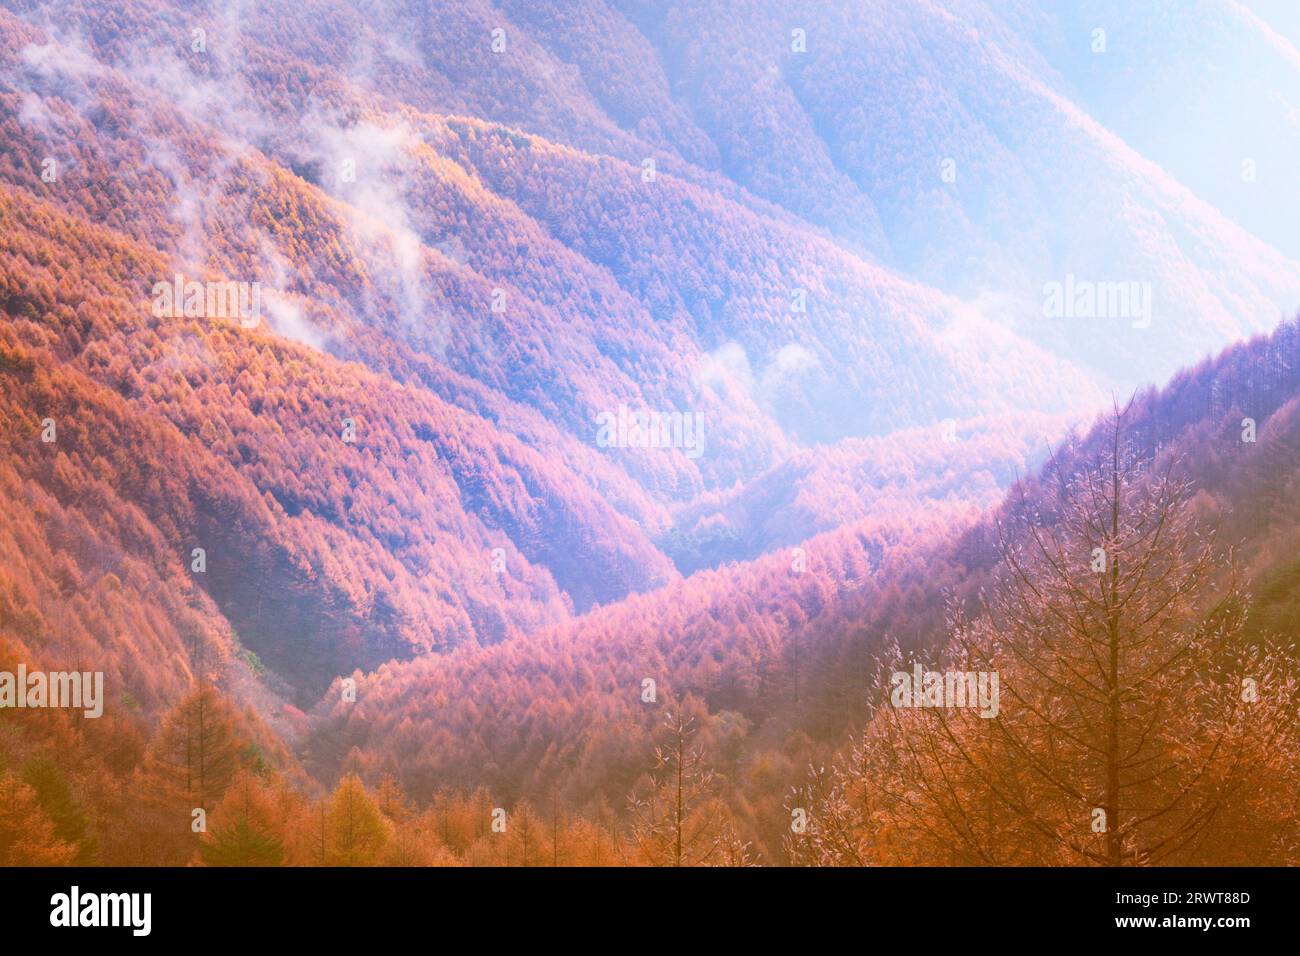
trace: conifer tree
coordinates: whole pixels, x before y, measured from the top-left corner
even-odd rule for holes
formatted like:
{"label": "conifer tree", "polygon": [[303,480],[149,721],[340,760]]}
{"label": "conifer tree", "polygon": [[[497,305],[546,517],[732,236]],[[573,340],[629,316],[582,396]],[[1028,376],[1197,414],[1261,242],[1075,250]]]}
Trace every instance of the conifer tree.
{"label": "conifer tree", "polygon": [[201,859],[210,866],[278,866],[284,862],[285,852],[282,838],[276,833],[278,822],[275,796],[267,790],[254,774],[247,770],[240,770],[232,782],[220,804],[214,812],[211,826],[201,842]]}
{"label": "conifer tree", "polygon": [[341,780],[330,798],[326,812],[326,858],[329,865],[346,866],[367,866],[376,864],[391,836],[392,824],[385,818],[358,776],[348,775]]}
{"label": "conifer tree", "polygon": [[41,805],[37,792],[12,773],[4,772],[0,774],[0,866],[61,866],[73,864],[77,854],[77,846],[58,838],[56,832],[56,825]]}
{"label": "conifer tree", "polygon": [[711,863],[720,849],[720,828],[717,815],[711,811],[715,788],[714,773],[707,765],[702,751],[693,745],[696,729],[693,717],[687,717],[680,711],[668,714],[664,722],[665,738],[655,749],[655,767],[645,794],[631,800],[633,848],[643,862],[656,866],[699,866]]}

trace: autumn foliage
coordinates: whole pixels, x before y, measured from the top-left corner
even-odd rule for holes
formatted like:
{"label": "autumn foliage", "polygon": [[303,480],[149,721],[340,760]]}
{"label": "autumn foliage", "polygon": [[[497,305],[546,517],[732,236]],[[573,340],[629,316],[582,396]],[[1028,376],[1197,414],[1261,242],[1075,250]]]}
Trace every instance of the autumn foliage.
{"label": "autumn foliage", "polygon": [[[1133,192],[1152,209],[1150,224],[1106,223],[1118,248],[1160,276],[1198,276],[1149,350],[1202,356],[1252,329],[1300,280],[1279,256],[1083,128],[1053,92],[1020,83],[978,52],[964,62],[990,126],[960,115],[953,147],[966,165],[1020,109],[1038,125],[1005,131],[1026,146],[1025,172],[991,149],[1008,196],[948,195],[893,160],[866,118],[908,106],[852,93],[899,64],[818,52],[814,70],[782,53],[772,72],[752,72],[778,13],[756,2],[736,26],[688,4],[498,4],[521,54],[482,67],[489,6],[310,2],[249,11],[234,54],[213,12],[166,0],[68,0],[55,23],[26,1],[0,8],[0,669],[102,671],[107,695],[102,719],[73,710],[0,710],[0,866],[736,866],[764,864],[1130,864],[1298,862],[1295,639],[1300,612],[1300,324],[1287,322],[1136,394],[1120,418],[1089,419],[1107,399],[1092,370],[1126,377],[1147,355],[1115,354],[1090,330],[1013,329],[938,280],[978,285],[994,265],[1019,282],[1086,253],[1077,236],[1028,228],[1056,221],[1032,184],[1060,174],[1033,145],[1037,128],[1066,135],[1101,184],[1064,193],[1068,210]],[[1000,719],[882,704],[888,670],[919,659],[1003,675]],[[706,454],[597,444],[596,416],[622,406],[702,416]],[[254,324],[154,307],[153,287],[174,277],[259,284],[265,309]],[[914,13],[945,54],[971,53],[963,16]],[[833,23],[880,50],[913,43],[850,11]],[[927,216],[967,242],[936,241]],[[214,42],[208,52],[189,45],[196,25]]]}

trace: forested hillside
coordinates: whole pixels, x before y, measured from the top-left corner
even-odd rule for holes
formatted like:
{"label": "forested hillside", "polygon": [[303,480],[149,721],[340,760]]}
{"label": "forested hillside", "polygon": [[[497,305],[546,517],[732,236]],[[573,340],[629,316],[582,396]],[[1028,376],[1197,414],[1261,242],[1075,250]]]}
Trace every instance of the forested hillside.
{"label": "forested hillside", "polygon": [[[669,708],[693,696],[708,734],[720,734],[713,757],[741,805],[752,809],[760,846],[776,854],[787,819],[779,812],[790,788],[870,710],[878,653],[892,641],[911,652],[936,654],[945,641],[950,600],[969,601],[990,582],[1000,554],[995,529],[1017,513],[1049,509],[1047,471],[1041,479],[1025,477],[1027,504],[1018,495],[972,527],[898,535],[867,520],[759,560],[706,573],[507,645],[380,668],[355,705],[330,702],[324,751],[398,774],[416,794],[437,782],[492,778],[495,789],[537,798],[555,787],[580,802],[602,796],[613,801],[642,772],[659,709],[642,701],[642,680],[650,677]],[[1292,636],[1297,562],[1289,546],[1300,518],[1294,497],[1268,487],[1294,488],[1300,463],[1300,328],[1294,324],[1183,375],[1165,390],[1139,396],[1129,413],[1125,443],[1144,468],[1173,467],[1191,483],[1197,528],[1236,550],[1243,581],[1261,583],[1243,627],[1246,635]],[[1073,474],[1105,444],[1108,428],[1105,422],[1056,449],[1052,468]],[[1214,575],[1196,598],[1208,602],[1223,581]],[[1256,442],[1242,441],[1245,417],[1254,419]]]}
{"label": "forested hillside", "polygon": [[[102,672],[105,714],[0,707],[0,864],[677,864],[977,861],[989,835],[907,838],[892,858],[863,805],[902,829],[917,820],[863,792],[864,767],[912,784],[926,774],[881,756],[906,731],[878,707],[880,654],[952,654],[1008,571],[1007,529],[1058,528],[1053,482],[1082,480],[1114,430],[1099,413],[1136,395],[1123,421],[1126,459],[1143,481],[1166,467],[1184,483],[1187,540],[1217,528],[1212,563],[1181,610],[1188,629],[1236,585],[1249,609],[1231,632],[1240,648],[1284,646],[1300,613],[1300,410],[1299,253],[1272,206],[1223,184],[1238,159],[1219,149],[1190,160],[1175,133],[1191,120],[1174,77],[1215,70],[1226,55],[1257,58],[1259,75],[1204,94],[1220,111],[1258,100],[1233,126],[1269,191],[1291,137],[1247,138],[1300,98],[1289,21],[1201,3],[1186,28],[1214,34],[1182,48],[1157,41],[1161,17],[1109,3],[1106,50],[1077,15],[1021,3],[639,3],[220,2],[3,0],[0,30],[0,670]],[[1089,288],[1145,288],[1120,314],[1052,314],[1042,290],[1077,280]],[[1143,128],[1106,63],[1140,86],[1139,103],[1171,102],[1169,123]],[[791,799],[821,808],[808,841],[790,841]],[[1107,861],[1169,862],[1137,833]],[[684,851],[663,820],[666,805],[686,805],[694,838]],[[1058,861],[1032,840],[1005,863]],[[1293,836],[1276,832],[1269,858],[1295,863]],[[1246,800],[1233,819],[1277,810]],[[970,780],[959,805],[989,796]],[[1223,858],[1227,838],[1196,845]]]}

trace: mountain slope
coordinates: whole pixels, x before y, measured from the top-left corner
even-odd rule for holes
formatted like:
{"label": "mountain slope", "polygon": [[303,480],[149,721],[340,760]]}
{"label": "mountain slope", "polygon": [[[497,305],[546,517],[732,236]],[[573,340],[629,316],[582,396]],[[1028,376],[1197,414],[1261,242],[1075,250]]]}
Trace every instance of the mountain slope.
{"label": "mountain slope", "polygon": [[[506,644],[383,667],[360,681],[356,703],[342,701],[337,688],[320,703],[310,760],[319,773],[347,757],[366,769],[393,768],[410,792],[486,779],[495,792],[539,798],[557,787],[576,805],[626,793],[648,757],[655,725],[665,708],[688,706],[701,718],[712,756],[738,805],[754,808],[756,833],[766,854],[778,854],[788,816],[780,810],[790,788],[802,783],[808,764],[827,756],[869,713],[876,656],[888,640],[909,650],[937,652],[945,640],[945,618],[950,600],[969,601],[986,585],[997,562],[996,527],[1010,512],[1042,502],[1041,475],[1024,478],[1026,506],[1017,492],[979,520],[909,535],[867,519],[755,561],[709,571]],[[1171,462],[1195,482],[1201,519],[1237,550],[1250,583],[1260,585],[1255,628],[1292,631],[1299,566],[1290,544],[1300,528],[1300,509],[1290,491],[1300,479],[1300,322],[1291,322],[1272,336],[1238,346],[1135,400],[1129,441],[1134,452],[1160,469]],[[1056,459],[1067,475],[1108,437],[1104,422],[1056,449]],[[1255,420],[1258,442],[1242,442],[1242,417]],[[656,701],[642,697],[646,678],[656,681]]]}

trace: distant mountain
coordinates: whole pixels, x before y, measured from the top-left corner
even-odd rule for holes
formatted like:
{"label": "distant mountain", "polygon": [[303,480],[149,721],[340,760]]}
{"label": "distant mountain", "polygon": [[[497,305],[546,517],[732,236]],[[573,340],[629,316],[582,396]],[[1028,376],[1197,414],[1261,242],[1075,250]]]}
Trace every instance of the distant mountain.
{"label": "distant mountain", "polygon": [[672,529],[659,544],[683,572],[732,560],[748,560],[778,548],[790,547],[826,531],[855,524],[869,517],[881,524],[922,533],[922,529],[958,525],[997,504],[1016,477],[1031,472],[1075,422],[1069,416],[1025,414],[997,419],[949,420],[927,428],[903,429],[882,437],[846,439],[832,445],[804,449],[751,481],[723,492],[703,495],[675,511]]}
{"label": "distant mountain", "polygon": [[[1171,6],[1095,0],[1086,4],[1053,4],[1026,33],[1031,44],[1055,67],[1072,99],[1142,156],[1153,161],[1221,213],[1294,260],[1300,256],[1300,242],[1292,225],[1300,208],[1295,194],[1283,187],[1300,143],[1300,16],[1295,5],[1284,0],[1252,0]],[[1093,54],[1091,36],[1094,29],[1106,30],[1106,54]]]}

